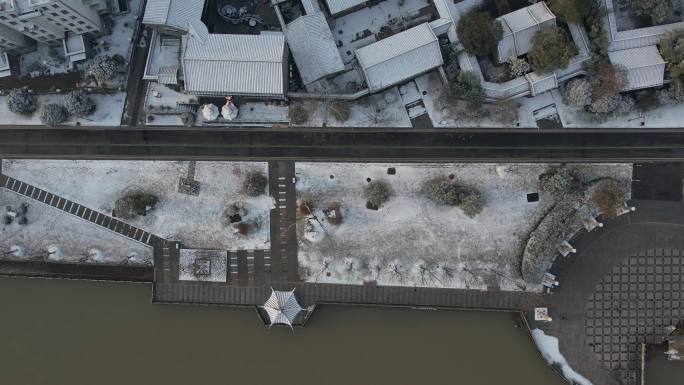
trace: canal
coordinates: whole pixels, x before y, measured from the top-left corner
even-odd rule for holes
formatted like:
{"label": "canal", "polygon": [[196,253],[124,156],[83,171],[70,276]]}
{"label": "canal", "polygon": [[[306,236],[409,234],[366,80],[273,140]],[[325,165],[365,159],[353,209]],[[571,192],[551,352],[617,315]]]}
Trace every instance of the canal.
{"label": "canal", "polygon": [[377,384],[560,385],[565,384],[542,360],[523,329],[515,327],[514,315],[503,313],[447,311],[414,311],[398,309],[320,306],[304,329],[265,329],[252,309],[150,305],[150,288],[148,284],[104,283],[78,281],[0,278],[0,383],[32,385],[210,384],[214,383],[253,384]]}

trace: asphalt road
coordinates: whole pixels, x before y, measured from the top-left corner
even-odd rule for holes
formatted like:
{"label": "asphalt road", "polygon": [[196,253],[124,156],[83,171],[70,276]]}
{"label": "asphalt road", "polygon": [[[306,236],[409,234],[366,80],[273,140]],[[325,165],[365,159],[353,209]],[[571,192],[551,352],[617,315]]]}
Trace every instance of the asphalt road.
{"label": "asphalt road", "polygon": [[183,128],[174,127],[138,128],[84,128],[7,127],[0,130],[0,157],[159,159],[249,159],[272,160],[413,161],[558,161],[562,162],[585,161],[684,161],[684,130],[619,130],[611,131],[569,130],[547,131],[477,129],[453,131],[431,130],[387,130],[365,129],[331,131],[322,129],[290,130]]}

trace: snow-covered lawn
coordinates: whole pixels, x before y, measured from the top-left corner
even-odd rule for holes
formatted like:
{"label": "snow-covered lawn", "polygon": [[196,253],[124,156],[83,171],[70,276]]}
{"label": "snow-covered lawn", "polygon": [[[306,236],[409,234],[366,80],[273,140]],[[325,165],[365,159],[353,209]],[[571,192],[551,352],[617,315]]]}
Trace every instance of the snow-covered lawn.
{"label": "snow-covered lawn", "polygon": [[[145,216],[129,220],[130,224],[167,239],[180,240],[186,248],[235,249],[260,249],[269,247],[269,212],[273,202],[268,194],[253,198],[242,193],[242,184],[245,174],[250,171],[260,171],[267,175],[267,163],[249,162],[197,162],[195,179],[201,183],[199,196],[186,195],[178,192],[179,178],[187,175],[189,161],[99,161],[15,160],[4,160],[3,173],[104,213],[111,214],[115,201],[129,192],[142,191],[157,195],[159,201],[153,211]],[[238,235],[223,220],[224,209],[229,205],[238,202],[244,203],[247,212],[242,221],[250,224],[250,231],[247,236]]]}
{"label": "snow-covered lawn", "polygon": [[187,249],[181,249],[179,261],[179,280],[192,281],[219,282],[226,282],[227,272],[227,254],[225,250],[209,250]]}
{"label": "snow-covered lawn", "polygon": [[[0,188],[0,204],[4,218],[6,206],[10,206],[14,212],[18,212],[21,204],[25,202],[29,204],[26,216],[28,221],[26,225],[19,225],[17,218],[9,226],[0,221],[0,259],[33,259],[53,261],[119,264],[126,262],[130,264],[152,264],[152,248],[86,221],[49,206],[22,196],[4,188]],[[48,248],[55,252],[48,255]]]}
{"label": "snow-covered lawn", "polygon": [[397,87],[392,87],[382,93],[347,102],[350,108],[350,118],[344,122],[337,121],[330,110],[330,101],[325,100],[303,99],[293,101],[293,105],[297,104],[302,105],[309,115],[309,119],[303,126],[320,127],[412,127],[411,123],[400,93]]}
{"label": "snow-covered lawn", "polygon": [[568,381],[574,384],[585,385],[593,385],[590,381],[572,369],[565,358],[559,350],[559,342],[557,338],[546,334],[541,329],[535,329],[531,331],[531,333],[534,340],[541,353],[547,362],[552,365],[559,365],[563,375]]}
{"label": "snow-covered lawn", "polygon": [[[316,220],[309,221],[314,231],[305,232],[305,219],[298,220],[299,256],[302,278],[308,281],[358,284],[375,280],[379,285],[428,286],[479,289],[498,287],[504,290],[520,290],[524,284],[520,276],[520,257],[530,232],[553,203],[551,196],[540,194],[540,202],[527,202],[527,194],[538,192],[538,176],[549,168],[547,164],[354,164],[298,163],[296,167],[298,199],[314,203]],[[459,208],[432,203],[421,191],[424,181],[451,175],[459,184],[480,189],[486,200],[483,211],[474,218],[467,217]],[[393,190],[393,197],[377,211],[367,209],[364,194],[368,179],[387,181]],[[631,165],[581,165],[578,171],[588,179],[599,176],[612,176],[626,181],[631,178]],[[335,204],[340,203],[342,223],[338,225],[331,224],[322,211]],[[389,175],[387,168],[394,168],[397,174]],[[538,289],[527,285],[527,290]]]}
{"label": "snow-covered lawn", "polygon": [[[93,126],[119,126],[121,122],[121,117],[123,110],[126,97],[126,92],[120,92],[109,94],[89,94],[90,98],[98,105],[94,113],[83,118],[72,117],[61,124],[66,125],[75,125],[78,123],[82,125]],[[57,94],[51,94],[47,95],[37,95],[38,105],[37,111],[31,115],[16,114],[8,110],[6,100],[6,96],[0,96],[0,124],[5,125],[42,125],[40,118],[40,112],[43,105],[51,103],[62,104],[63,95]]]}

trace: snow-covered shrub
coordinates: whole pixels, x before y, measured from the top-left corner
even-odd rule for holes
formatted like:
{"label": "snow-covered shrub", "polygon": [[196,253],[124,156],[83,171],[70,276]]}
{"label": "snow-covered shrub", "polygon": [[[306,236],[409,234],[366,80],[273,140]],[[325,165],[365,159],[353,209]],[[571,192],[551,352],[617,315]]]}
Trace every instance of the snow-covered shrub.
{"label": "snow-covered shrub", "polygon": [[325,217],[328,222],[333,225],[338,225],[342,223],[343,219],[341,211],[341,205],[337,202],[332,202],[327,208],[323,210]]}
{"label": "snow-covered shrub", "polygon": [[330,111],[335,119],[339,122],[344,122],[350,119],[351,112],[350,107],[348,102],[341,100],[334,100],[330,102],[329,107]]}
{"label": "snow-covered shrub", "polygon": [[422,191],[426,196],[428,198],[434,202],[439,204],[456,206],[461,205],[463,189],[446,178],[435,178],[426,181],[422,187]]}
{"label": "snow-covered shrub", "polygon": [[611,219],[619,215],[620,209],[624,207],[626,202],[626,192],[624,186],[616,181],[611,181],[602,184],[593,191],[592,198],[597,207],[605,218]]}
{"label": "snow-covered shrub", "polygon": [[528,62],[523,58],[519,58],[513,55],[508,58],[507,62],[509,73],[511,78],[516,78],[524,75],[530,71],[530,66]]}
{"label": "snow-covered shrub", "polygon": [[158,201],[158,197],[150,193],[142,192],[137,192],[133,193],[130,193],[121,198],[118,199],[115,203],[113,211],[113,216],[125,219],[132,219],[139,215],[142,216],[146,215],[151,210],[152,210]]}
{"label": "snow-covered shrub", "polygon": [[485,202],[484,196],[478,191],[474,189],[470,189],[463,193],[461,199],[460,208],[467,217],[473,218],[479,214],[482,210],[484,206]]}
{"label": "snow-covered shrub", "polygon": [[574,107],[585,107],[591,104],[592,96],[591,86],[588,80],[584,78],[576,78],[567,83],[564,89],[563,98],[566,103]]}
{"label": "snow-covered shrub", "polygon": [[119,65],[112,57],[105,55],[96,56],[86,64],[85,69],[86,76],[92,76],[100,85],[115,78],[119,70]]}
{"label": "snow-covered shrub", "polygon": [[224,223],[229,224],[241,222],[247,214],[247,210],[242,202],[236,202],[227,206],[223,214]]}
{"label": "snow-covered shrub", "polygon": [[539,187],[541,191],[545,192],[557,197],[567,194],[569,192],[574,190],[579,187],[580,180],[576,174],[571,170],[565,167],[558,168],[554,168],[547,171],[539,176]]}
{"label": "snow-covered shrub", "polygon": [[449,84],[446,94],[447,101],[454,103],[460,100],[465,100],[472,108],[480,108],[485,99],[485,94],[481,84],[480,78],[472,72],[464,71],[459,73],[455,81]]}
{"label": "snow-covered shrub", "polygon": [[28,90],[24,88],[18,89],[11,89],[7,97],[7,104],[8,108],[11,112],[28,115],[33,113],[37,108],[37,101],[35,96],[28,92]]}
{"label": "snow-covered shrub", "polygon": [[268,177],[261,172],[256,171],[247,173],[243,182],[243,192],[247,195],[251,197],[255,197],[264,194],[268,185]]}
{"label": "snow-covered shrub", "polygon": [[391,188],[386,182],[382,181],[372,181],[366,186],[364,191],[365,197],[370,204],[377,208],[381,207],[381,205],[389,201],[392,194]]}
{"label": "snow-covered shrub", "polygon": [[250,229],[248,224],[244,222],[240,222],[238,223],[234,223],[233,226],[233,231],[237,234],[244,236],[248,235]]}
{"label": "snow-covered shrub", "polygon": [[298,200],[297,203],[297,210],[299,214],[300,215],[306,217],[312,214],[316,206],[315,200],[307,198],[303,198],[305,199]]}
{"label": "snow-covered shrub", "polygon": [[40,116],[40,119],[42,123],[48,126],[54,126],[59,124],[65,121],[67,117],[67,112],[65,108],[58,104],[54,103],[50,103],[43,106]]}
{"label": "snow-covered shrub", "polygon": [[299,125],[305,124],[308,121],[309,117],[308,111],[304,107],[300,105],[293,106],[289,110],[289,116],[291,123]]}
{"label": "snow-covered shrub", "polygon": [[79,89],[66,94],[63,97],[63,104],[69,114],[81,117],[86,116],[94,112],[97,106],[84,90]]}
{"label": "snow-covered shrub", "polygon": [[196,118],[196,114],[189,112],[185,112],[181,115],[181,120],[182,122],[186,127],[190,127],[194,126]]}
{"label": "snow-covered shrub", "polygon": [[592,101],[591,105],[589,107],[590,111],[596,113],[609,113],[615,111],[619,105],[620,101],[620,95],[605,95]]}

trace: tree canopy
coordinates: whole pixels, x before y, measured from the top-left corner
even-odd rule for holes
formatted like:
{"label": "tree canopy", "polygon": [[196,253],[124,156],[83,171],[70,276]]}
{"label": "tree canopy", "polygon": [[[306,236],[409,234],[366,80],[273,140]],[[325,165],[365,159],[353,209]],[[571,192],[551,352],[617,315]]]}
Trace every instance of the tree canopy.
{"label": "tree canopy", "polygon": [[503,29],[499,21],[495,20],[488,12],[474,12],[460,18],[457,27],[457,33],[459,40],[463,45],[467,52],[477,56],[482,56],[493,55],[496,51],[499,42],[503,35]]}
{"label": "tree canopy", "polygon": [[536,33],[533,38],[533,46],[529,56],[532,67],[535,71],[546,72],[561,68],[567,67],[571,58],[577,54],[578,50],[572,41],[568,39],[564,31],[557,27],[542,30]]}

